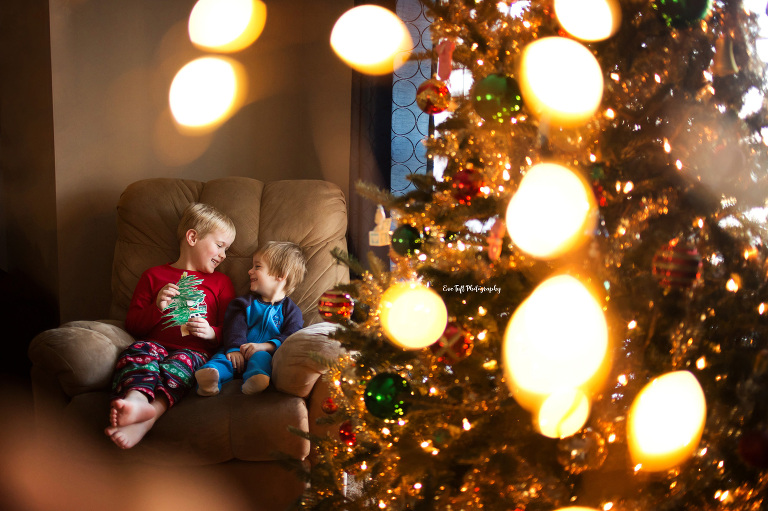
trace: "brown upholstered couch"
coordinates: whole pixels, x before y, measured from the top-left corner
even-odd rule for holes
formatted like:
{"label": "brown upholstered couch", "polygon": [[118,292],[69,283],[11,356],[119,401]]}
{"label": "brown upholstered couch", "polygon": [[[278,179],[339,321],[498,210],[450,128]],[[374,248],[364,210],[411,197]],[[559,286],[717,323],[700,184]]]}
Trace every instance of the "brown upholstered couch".
{"label": "brown upholstered couch", "polygon": [[[309,352],[328,358],[338,357],[339,344],[326,336],[334,326],[321,320],[316,308],[321,293],[349,279],[348,269],[336,263],[330,252],[335,247],[346,250],[346,204],[341,190],[333,184],[317,180],[295,180],[264,183],[254,179],[231,177],[204,182],[164,178],[139,181],[129,186],[118,201],[118,238],[113,262],[111,319],[100,321],[75,321],[37,335],[29,347],[36,415],[63,436],[60,446],[66,443],[73,431],[79,435],[78,454],[114,462],[134,462],[185,469],[192,467],[219,468],[241,478],[256,500],[249,500],[252,509],[281,509],[301,493],[303,484],[276,459],[284,455],[305,461],[311,451],[308,440],[287,430],[289,425],[321,436],[326,433],[314,421],[321,414],[321,403],[328,395],[321,373],[325,370]],[[225,385],[218,397],[202,398],[192,392],[161,418],[147,436],[135,448],[121,452],[102,432],[107,423],[111,377],[116,356],[134,339],[121,327],[134,287],[144,269],[175,260],[179,254],[175,231],[181,212],[189,202],[207,202],[220,209],[233,218],[238,234],[219,270],[230,276],[239,295],[247,292],[251,255],[259,244],[270,240],[289,240],[301,245],[308,260],[308,275],[291,297],[303,311],[306,328],[287,339],[274,355],[272,384],[264,393],[253,396],[240,393],[240,379]]]}

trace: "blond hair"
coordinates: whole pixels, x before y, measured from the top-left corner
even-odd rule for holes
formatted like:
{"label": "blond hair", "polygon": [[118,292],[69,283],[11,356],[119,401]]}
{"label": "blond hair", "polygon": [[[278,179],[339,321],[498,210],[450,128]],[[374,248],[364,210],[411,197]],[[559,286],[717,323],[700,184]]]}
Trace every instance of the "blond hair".
{"label": "blond hair", "polygon": [[281,241],[271,241],[258,248],[255,254],[259,256],[268,269],[268,274],[274,277],[280,278],[284,278],[286,282],[285,291],[285,295],[290,295],[303,280],[306,273],[306,260],[299,245],[291,242]]}
{"label": "blond hair", "polygon": [[216,230],[222,230],[235,237],[236,233],[235,225],[229,217],[212,206],[204,203],[190,203],[184,210],[177,228],[177,237],[180,242],[185,238],[187,232],[191,229],[195,230],[199,238],[203,238],[208,234]]}

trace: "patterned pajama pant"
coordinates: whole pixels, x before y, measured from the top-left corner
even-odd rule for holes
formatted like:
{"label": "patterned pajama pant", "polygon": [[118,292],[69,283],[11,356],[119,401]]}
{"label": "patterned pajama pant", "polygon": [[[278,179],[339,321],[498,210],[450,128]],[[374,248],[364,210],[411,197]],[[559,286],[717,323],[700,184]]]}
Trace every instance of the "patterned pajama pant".
{"label": "patterned pajama pant", "polygon": [[170,407],[183,397],[194,383],[194,372],[207,361],[207,355],[199,352],[187,349],[174,350],[170,352],[160,345],[149,341],[137,341],[121,353],[117,361],[112,384],[112,399],[123,397],[131,390],[140,391],[148,397],[150,402],[154,400],[158,392],[163,394],[167,399]]}

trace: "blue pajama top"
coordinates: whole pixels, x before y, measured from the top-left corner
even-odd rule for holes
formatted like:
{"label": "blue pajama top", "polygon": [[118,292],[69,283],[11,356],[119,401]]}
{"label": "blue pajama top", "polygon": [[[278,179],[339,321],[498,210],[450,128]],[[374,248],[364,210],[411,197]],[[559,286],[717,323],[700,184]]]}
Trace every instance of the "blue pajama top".
{"label": "blue pajama top", "polygon": [[243,343],[261,343],[270,342],[274,344],[276,350],[287,337],[303,327],[303,316],[298,306],[288,297],[274,304],[262,301],[259,295],[250,293],[231,301],[226,311],[223,329],[223,341],[222,348],[227,353],[238,350]]}

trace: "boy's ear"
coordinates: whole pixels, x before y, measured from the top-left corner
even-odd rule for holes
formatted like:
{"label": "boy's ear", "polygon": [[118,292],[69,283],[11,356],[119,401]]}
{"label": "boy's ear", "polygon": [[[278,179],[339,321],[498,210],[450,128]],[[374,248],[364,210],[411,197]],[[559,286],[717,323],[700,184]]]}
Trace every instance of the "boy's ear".
{"label": "boy's ear", "polygon": [[194,246],[197,242],[198,238],[196,230],[192,229],[190,229],[186,232],[185,237],[185,239],[190,246]]}

